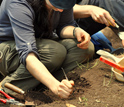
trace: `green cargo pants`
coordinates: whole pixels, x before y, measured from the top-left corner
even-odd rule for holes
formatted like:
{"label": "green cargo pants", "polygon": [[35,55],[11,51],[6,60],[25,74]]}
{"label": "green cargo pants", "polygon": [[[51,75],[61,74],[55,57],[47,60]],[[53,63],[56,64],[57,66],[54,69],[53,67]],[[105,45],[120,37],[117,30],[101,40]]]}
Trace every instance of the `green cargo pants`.
{"label": "green cargo pants", "polygon": [[[83,50],[77,47],[77,43],[79,43],[74,39],[64,39],[60,41],[56,41],[48,39],[41,39],[43,40],[37,39],[36,42],[38,50],[38,53],[40,57],[41,62],[45,65],[50,72],[59,80],[61,80],[63,77],[63,73],[61,69],[60,69],[62,66],[66,73],[70,71],[76,67],[77,65],[77,63],[83,63],[93,57],[94,51],[94,46],[90,41],[90,45],[88,49]],[[18,54],[16,51],[15,46],[15,42],[13,41],[7,41],[9,42],[4,42],[0,44],[0,51],[1,55],[0,64],[0,71],[5,77],[2,82],[2,86],[5,92],[10,94],[12,95],[17,94],[12,91],[4,87],[4,85],[7,81],[8,82],[18,87],[19,87],[25,91],[35,88],[40,82],[35,79],[27,70],[23,64],[20,64]],[[3,45],[5,45],[4,47],[5,49],[2,48]]]}

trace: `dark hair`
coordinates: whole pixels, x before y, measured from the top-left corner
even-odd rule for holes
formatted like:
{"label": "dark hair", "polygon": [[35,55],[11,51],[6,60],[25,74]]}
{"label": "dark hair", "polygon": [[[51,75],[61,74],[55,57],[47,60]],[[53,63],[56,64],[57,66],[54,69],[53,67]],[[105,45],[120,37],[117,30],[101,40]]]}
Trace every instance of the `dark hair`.
{"label": "dark hair", "polygon": [[45,5],[45,0],[26,0],[29,2],[35,13],[34,27],[35,33],[35,37],[50,38],[52,34],[52,31],[50,19],[48,17],[48,11]]}
{"label": "dark hair", "polygon": [[2,1],[3,0],[0,0],[0,6],[2,2]]}

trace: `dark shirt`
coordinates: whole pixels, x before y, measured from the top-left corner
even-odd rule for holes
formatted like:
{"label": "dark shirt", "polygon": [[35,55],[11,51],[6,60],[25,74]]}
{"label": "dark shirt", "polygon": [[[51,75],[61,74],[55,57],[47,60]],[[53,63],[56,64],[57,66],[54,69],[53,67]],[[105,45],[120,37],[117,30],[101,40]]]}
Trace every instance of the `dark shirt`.
{"label": "dark shirt", "polygon": [[[38,56],[36,44],[35,34],[33,22],[35,18],[35,15],[33,10],[29,4],[26,0],[3,0],[3,1],[0,7],[0,41],[2,41],[15,40],[16,44],[16,48],[18,52],[20,57],[20,61],[25,65],[26,65],[25,60],[28,54],[28,53],[33,52]],[[60,33],[63,28],[64,27],[69,25],[74,26],[75,26],[75,22],[73,16],[73,9],[70,9],[66,10],[62,11],[64,12],[59,12],[55,11],[54,10],[53,15],[51,19],[53,24],[53,30],[57,29],[56,30],[58,37]]]}

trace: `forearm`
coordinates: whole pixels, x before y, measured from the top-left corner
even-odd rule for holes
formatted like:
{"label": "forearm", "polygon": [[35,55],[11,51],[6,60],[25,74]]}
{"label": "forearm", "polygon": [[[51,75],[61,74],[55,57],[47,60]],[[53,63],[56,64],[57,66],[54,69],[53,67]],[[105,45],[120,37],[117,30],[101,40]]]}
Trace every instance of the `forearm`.
{"label": "forearm", "polygon": [[80,5],[76,4],[73,8],[74,16],[75,19],[80,18],[86,18],[91,16],[90,12],[92,7],[92,5]]}
{"label": "forearm", "polygon": [[51,75],[51,74],[47,69],[37,58],[34,54],[35,53],[29,53],[26,59],[26,67],[33,76],[38,80],[45,85],[55,94],[62,98],[68,98],[71,94],[73,90],[74,82],[72,81],[64,80],[61,82],[60,82]]}
{"label": "forearm", "polygon": [[73,33],[73,31],[75,27],[73,26],[67,26],[63,28],[60,34],[61,38],[74,38]]}
{"label": "forearm", "polygon": [[33,53],[29,53],[29,54],[26,59],[26,66],[29,72],[39,81],[45,85],[50,89],[52,90],[58,86],[54,86],[59,84],[59,81],[55,79],[47,69],[37,58]]}

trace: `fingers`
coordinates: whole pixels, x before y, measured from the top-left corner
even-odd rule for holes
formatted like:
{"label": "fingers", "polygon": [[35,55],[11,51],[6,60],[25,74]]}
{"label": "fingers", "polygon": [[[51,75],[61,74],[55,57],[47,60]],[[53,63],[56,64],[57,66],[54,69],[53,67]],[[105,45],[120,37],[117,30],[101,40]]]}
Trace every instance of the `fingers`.
{"label": "fingers", "polygon": [[90,41],[91,37],[90,36],[87,32],[80,28],[78,28],[75,30],[75,34],[78,42],[79,42],[81,43],[77,44],[77,48],[78,47],[82,49],[87,49],[89,46]]}
{"label": "fingers", "polygon": [[[73,85],[72,85],[74,83],[72,80],[71,81],[69,81],[65,79],[63,80],[62,81],[63,84],[68,88],[70,89],[73,88]],[[72,83],[72,84],[71,83]]]}
{"label": "fingers", "polygon": [[71,94],[73,91],[74,82],[73,81],[63,80],[62,81],[59,86],[58,89],[58,96],[61,98],[68,98]]}
{"label": "fingers", "polygon": [[[99,23],[104,24],[107,26],[109,26],[111,22],[112,25],[114,21],[113,20],[113,19],[108,12],[104,12],[104,13],[96,15],[94,19],[95,21]],[[114,22],[114,24],[115,24],[115,23]]]}
{"label": "fingers", "polygon": [[94,20],[99,23],[104,24],[105,24],[105,20],[107,22],[103,16],[103,14],[97,14],[96,16],[95,14]]}
{"label": "fingers", "polygon": [[102,23],[102,24],[106,24],[104,25],[109,26],[108,20],[107,20],[105,16],[103,17],[101,17]]}
{"label": "fingers", "polygon": [[116,26],[114,19],[112,17],[109,12],[104,9],[96,7],[96,9],[94,8],[93,10],[92,17],[95,21],[99,23],[104,24],[107,26],[111,26],[109,25],[114,26]]}
{"label": "fingers", "polygon": [[77,48],[78,47],[82,49],[87,49],[89,47],[89,43],[85,43],[84,45],[80,43],[81,44],[77,44]]}
{"label": "fingers", "polygon": [[[77,47],[81,48],[81,49],[87,49],[89,47],[89,43],[91,38],[89,34],[85,33],[84,34],[82,33],[82,34],[80,34],[81,36],[77,36],[77,40],[82,43],[77,44]],[[79,41],[81,39],[81,41]],[[81,38],[79,39],[79,38]]]}
{"label": "fingers", "polygon": [[74,82],[75,81],[71,80],[69,81],[72,86],[74,86]]}
{"label": "fingers", "polygon": [[111,17],[111,16],[108,12],[104,15],[108,23],[108,27],[110,24],[112,26],[116,26],[115,20]]}

